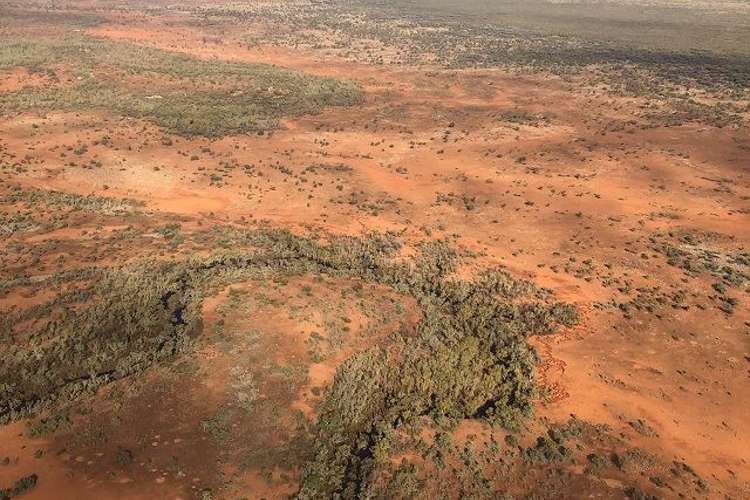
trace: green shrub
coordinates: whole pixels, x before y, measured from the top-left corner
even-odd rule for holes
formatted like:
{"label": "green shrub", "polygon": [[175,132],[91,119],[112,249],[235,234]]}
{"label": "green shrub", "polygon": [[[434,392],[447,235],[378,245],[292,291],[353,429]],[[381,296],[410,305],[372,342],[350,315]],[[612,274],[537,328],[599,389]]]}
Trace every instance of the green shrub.
{"label": "green shrub", "polygon": [[188,349],[201,327],[200,307],[203,296],[213,288],[248,279],[317,274],[359,279],[384,285],[414,298],[423,313],[416,332],[402,331],[389,345],[372,348],[357,354],[340,366],[318,412],[313,459],[304,467],[300,498],[355,496],[368,488],[377,450],[383,450],[395,428],[424,416],[453,419],[478,418],[513,429],[533,411],[535,353],[526,336],[574,323],[576,315],[573,307],[550,302],[548,294],[501,271],[488,271],[469,282],[451,278],[459,256],[443,240],[423,244],[412,260],[395,259],[399,244],[392,235],[371,235],[367,238],[333,237],[326,244],[278,230],[231,233],[237,248],[254,248],[176,263],[146,262],[111,270],[88,287],[64,293],[51,302],[16,314],[10,321],[10,340],[22,334],[15,325],[25,325],[25,342],[0,342],[7,361],[0,368],[0,422],[27,416],[62,398],[69,400],[104,383],[135,373]]}
{"label": "green shrub", "polygon": [[320,112],[324,107],[352,105],[362,101],[362,92],[354,83],[307,75],[270,65],[220,61],[206,61],[182,54],[120,42],[115,42],[79,36],[71,36],[58,40],[5,40],[0,46],[0,68],[23,67],[37,71],[67,65],[78,79],[74,83],[49,85],[0,95],[0,113],[40,111],[104,110],[124,116],[145,119],[177,134],[215,137],[270,129],[275,127],[280,117]]}

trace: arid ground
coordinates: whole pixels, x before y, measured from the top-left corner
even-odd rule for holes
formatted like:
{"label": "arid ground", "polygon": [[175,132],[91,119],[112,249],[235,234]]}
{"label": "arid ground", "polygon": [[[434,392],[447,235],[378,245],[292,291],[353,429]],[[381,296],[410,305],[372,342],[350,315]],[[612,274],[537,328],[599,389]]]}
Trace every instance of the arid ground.
{"label": "arid ground", "polygon": [[0,0],[0,499],[545,498],[750,498],[750,3],[740,0],[506,1],[314,0],[240,1]]}

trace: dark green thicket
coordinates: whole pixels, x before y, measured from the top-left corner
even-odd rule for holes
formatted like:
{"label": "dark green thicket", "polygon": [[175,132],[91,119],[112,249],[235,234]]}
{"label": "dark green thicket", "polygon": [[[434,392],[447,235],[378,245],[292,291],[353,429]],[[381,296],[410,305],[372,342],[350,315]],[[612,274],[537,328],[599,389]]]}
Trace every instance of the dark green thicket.
{"label": "dark green thicket", "polygon": [[34,412],[50,402],[61,399],[73,399],[86,390],[140,371],[154,363],[184,350],[190,336],[199,332],[200,321],[192,283],[188,284],[183,270],[166,266],[155,266],[150,268],[116,270],[103,276],[92,287],[67,293],[49,303],[20,313],[3,326],[8,330],[0,339],[4,355],[0,370],[0,422],[5,422]]}
{"label": "dark green thicket", "polygon": [[5,489],[0,489],[0,500],[10,500],[11,498],[19,496],[35,487],[39,477],[35,474],[29,475],[21,478],[14,483],[13,487]]}
{"label": "dark green thicket", "polygon": [[[527,282],[513,279],[503,271],[490,271],[468,282],[451,278],[458,257],[445,242],[426,242],[413,260],[395,259],[398,242],[389,235],[376,235],[363,239],[340,237],[325,243],[279,231],[258,231],[235,235],[235,241],[251,250],[170,264],[149,263],[117,269],[86,289],[65,294],[49,304],[17,313],[2,341],[7,356],[0,369],[0,420],[5,421],[28,415],[61,397],[72,398],[85,390],[139,371],[184,350],[199,327],[201,296],[218,285],[254,278],[321,273],[382,284],[415,298],[424,314],[416,332],[402,332],[389,347],[379,347],[360,353],[341,366],[320,410],[314,459],[305,467],[300,497],[356,496],[364,492],[375,463],[375,450],[387,446],[388,435],[401,424],[418,417],[479,418],[511,428],[533,410],[535,352],[526,342],[527,335],[549,332],[559,324],[569,325],[577,320],[574,307],[550,302],[547,294]],[[28,329],[23,342],[14,342]]]}

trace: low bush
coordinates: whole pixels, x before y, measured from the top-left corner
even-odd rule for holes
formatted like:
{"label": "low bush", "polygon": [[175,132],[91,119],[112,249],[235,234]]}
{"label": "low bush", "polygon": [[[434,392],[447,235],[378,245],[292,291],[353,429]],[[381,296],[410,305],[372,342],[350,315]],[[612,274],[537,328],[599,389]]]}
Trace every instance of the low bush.
{"label": "low bush", "polygon": [[5,422],[31,414],[62,398],[69,400],[104,383],[126,376],[185,351],[201,328],[200,306],[203,296],[217,287],[242,280],[316,274],[353,278],[384,285],[415,298],[424,316],[415,332],[401,331],[390,344],[363,351],[340,366],[319,410],[313,459],[304,467],[300,498],[351,496],[364,492],[375,463],[374,450],[385,442],[394,429],[421,416],[455,419],[473,417],[514,429],[533,409],[535,352],[526,341],[528,335],[550,331],[558,325],[571,325],[577,320],[574,307],[551,302],[548,294],[499,270],[485,272],[471,281],[451,278],[459,256],[443,241],[424,243],[411,261],[394,258],[400,243],[391,235],[372,235],[366,238],[336,237],[326,243],[277,230],[260,230],[233,235],[239,246],[255,248],[181,262],[166,263],[148,262],[111,270],[88,287],[65,293],[47,304],[16,313],[0,346],[7,354],[0,370],[0,420]]}

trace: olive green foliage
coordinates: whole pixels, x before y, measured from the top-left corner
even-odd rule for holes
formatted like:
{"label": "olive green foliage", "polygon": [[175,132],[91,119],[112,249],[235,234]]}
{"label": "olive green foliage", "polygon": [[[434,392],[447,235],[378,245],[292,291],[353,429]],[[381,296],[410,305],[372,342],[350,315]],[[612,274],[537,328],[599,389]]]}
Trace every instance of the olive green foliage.
{"label": "olive green foliage", "polygon": [[0,420],[6,421],[27,415],[62,397],[68,399],[108,381],[129,375],[185,350],[200,327],[200,306],[203,296],[220,285],[249,279],[284,277],[313,273],[352,278],[382,284],[415,298],[424,316],[415,332],[401,332],[388,347],[376,347],[356,355],[341,366],[320,408],[313,459],[304,467],[300,498],[355,496],[366,490],[375,462],[375,449],[386,447],[389,435],[400,425],[421,416],[455,419],[474,417],[512,428],[532,412],[533,376],[536,355],[525,339],[530,334],[550,332],[559,324],[571,325],[577,319],[573,306],[552,303],[546,293],[501,271],[489,271],[468,282],[452,278],[458,256],[444,241],[424,243],[411,261],[394,257],[400,243],[391,235],[372,235],[363,239],[337,236],[326,243],[280,231],[260,230],[232,235],[239,248],[254,248],[177,263],[144,263],[112,270],[87,288],[63,294],[49,303],[15,313],[6,326],[10,333],[2,337],[1,349],[8,354],[0,369]]}
{"label": "olive green foliage", "polygon": [[709,234],[701,235],[688,232],[681,235],[672,233],[655,235],[650,238],[651,248],[663,255],[666,259],[667,264],[682,269],[687,276],[709,278],[714,281],[709,292],[708,297],[714,301],[717,307],[727,315],[732,315],[740,300],[731,292],[734,290],[750,292],[750,253],[741,247],[731,251],[721,248],[714,239],[721,236],[717,234]]}
{"label": "olive green foliage", "polygon": [[70,424],[69,414],[65,413],[57,413],[47,417],[41,418],[34,422],[29,424],[29,435],[32,437],[43,437],[54,433],[61,429],[68,427]]}
{"label": "olive green foliage", "polygon": [[81,29],[96,26],[102,22],[102,18],[94,13],[61,9],[60,10],[50,9],[50,4],[46,5],[47,9],[34,9],[32,2],[23,2],[29,5],[11,7],[7,2],[3,6],[3,10],[0,14],[0,28],[7,27],[51,25],[62,27],[69,29]]}
{"label": "olive green foliage", "polygon": [[29,232],[36,230],[39,226],[34,220],[33,218],[25,214],[4,214],[0,213],[0,235],[11,235],[16,233]]}
{"label": "olive green foliage", "polygon": [[86,390],[139,371],[184,349],[191,335],[199,332],[200,318],[195,309],[194,291],[187,286],[185,273],[179,268],[155,265],[151,268],[116,270],[103,275],[90,287],[65,293],[49,302],[12,315],[1,326],[3,333],[0,343],[4,354],[0,369],[0,423],[31,414],[51,401],[75,398]]}
{"label": "olive green foliage", "polygon": [[14,483],[13,487],[5,489],[0,489],[0,500],[7,500],[21,495],[32,489],[37,485],[38,477],[35,473],[21,478]]}
{"label": "olive green foliage", "polygon": [[45,72],[57,81],[59,71],[68,69],[76,79],[72,82],[58,82],[38,88],[28,88],[0,96],[0,112],[55,111],[104,110],[125,116],[145,119],[173,132],[186,135],[220,136],[228,134],[273,129],[280,117],[318,112],[325,106],[350,105],[359,102],[363,95],[354,83],[306,75],[269,65],[221,61],[206,61],[177,53],[125,43],[72,35],[59,40],[35,39],[19,39],[3,40],[0,44],[0,69],[23,67],[36,72]]}
{"label": "olive green foliage", "polygon": [[[92,195],[84,196],[54,191],[16,188],[5,194],[0,196],[0,209],[6,209],[9,213],[0,212],[0,235],[10,235],[41,230],[50,230],[66,226],[71,215],[81,212],[96,213],[103,215],[123,215],[136,212],[143,204],[135,200],[100,197]],[[39,217],[40,213],[49,208],[55,208],[54,212],[44,219]],[[0,291],[4,287],[0,283]]]}
{"label": "olive green foliage", "polygon": [[713,247],[709,237],[705,241],[698,236],[688,233],[680,236],[671,233],[667,234],[656,234],[650,238],[651,248],[665,256],[668,264],[682,269],[688,274],[692,275],[709,274],[722,282],[725,287],[744,288],[750,281],[750,253],[741,248],[735,252],[729,252]]}
{"label": "olive green foliage", "polygon": [[130,199],[122,199],[92,195],[84,196],[71,193],[34,189],[22,189],[18,188],[0,197],[0,205],[17,204],[23,204],[29,207],[38,207],[40,203],[52,207],[95,212],[107,215],[119,215],[136,209],[143,206],[143,202]]}
{"label": "olive green foliage", "polygon": [[525,449],[525,457],[527,461],[537,464],[545,464],[561,462],[568,460],[571,456],[571,451],[565,445],[565,438],[562,434],[550,430],[547,436],[538,436],[535,446]]}

